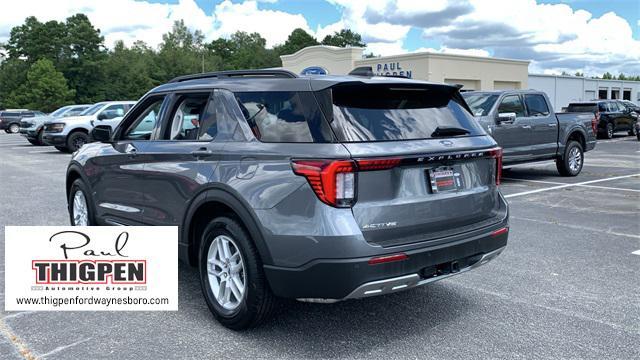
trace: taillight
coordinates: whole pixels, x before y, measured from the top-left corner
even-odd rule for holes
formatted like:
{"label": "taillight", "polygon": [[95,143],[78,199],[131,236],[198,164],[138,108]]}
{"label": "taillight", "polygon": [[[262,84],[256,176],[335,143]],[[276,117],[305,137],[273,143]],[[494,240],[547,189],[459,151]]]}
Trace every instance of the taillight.
{"label": "taillight", "polygon": [[597,126],[599,122],[600,118],[600,113],[598,112],[596,112],[594,117],[592,120],[592,126],[593,134],[596,135],[597,135]]}
{"label": "taillight", "polygon": [[399,158],[388,158],[384,159],[357,159],[358,170],[362,171],[381,170],[385,170],[390,169],[399,165],[402,159]]}
{"label": "taillight", "polygon": [[492,158],[496,159],[496,175],[495,182],[496,180],[496,185],[500,185],[501,181],[502,169],[502,164],[503,152],[502,148],[498,147],[493,149],[489,150],[489,154]]}
{"label": "taillight", "polygon": [[295,174],[305,177],[315,193],[322,202],[335,207],[351,207],[355,201],[355,162],[351,160],[292,160],[292,167]]}

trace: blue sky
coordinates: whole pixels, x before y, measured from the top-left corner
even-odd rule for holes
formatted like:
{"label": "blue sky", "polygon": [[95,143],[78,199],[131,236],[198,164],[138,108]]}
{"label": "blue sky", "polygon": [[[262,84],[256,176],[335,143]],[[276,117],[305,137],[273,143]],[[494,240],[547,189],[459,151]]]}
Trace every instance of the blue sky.
{"label": "blue sky", "polygon": [[640,74],[640,0],[296,0],[76,0],[70,1],[22,0],[0,10],[0,42],[6,40],[12,27],[21,24],[26,16],[35,16],[42,21],[61,20],[78,12],[84,12],[104,35],[106,47],[112,46],[116,40],[124,40],[126,45],[141,40],[152,46],[157,46],[176,20],[184,20],[190,29],[202,31],[207,41],[228,36],[237,31],[258,32],[266,39],[269,47],[283,43],[294,28],[302,28],[320,40],[326,35],[345,28],[360,33],[367,45],[366,52],[382,56],[417,51],[424,51],[531,60],[530,71],[539,73],[582,72],[595,75],[608,71],[613,73]]}

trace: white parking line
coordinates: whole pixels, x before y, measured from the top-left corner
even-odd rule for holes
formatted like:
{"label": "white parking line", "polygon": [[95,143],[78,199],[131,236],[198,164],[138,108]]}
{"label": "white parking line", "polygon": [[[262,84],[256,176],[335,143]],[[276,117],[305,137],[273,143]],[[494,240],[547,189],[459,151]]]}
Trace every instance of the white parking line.
{"label": "white parking line", "polygon": [[510,198],[527,195],[549,191],[554,190],[585,185],[607,181],[620,179],[638,176],[640,176],[640,173],[636,174],[620,176],[603,179],[592,180],[578,183],[566,184],[540,189],[511,194],[505,195],[505,198]]}
{"label": "white parking line", "polygon": [[[640,190],[634,189],[623,188],[615,187],[611,187],[594,185],[574,184],[579,187],[600,189],[607,190],[616,190],[620,191],[639,192],[640,194]],[[555,185],[566,185],[569,183],[554,182],[550,181],[536,180],[530,179],[508,178],[502,178],[506,180],[519,181],[530,182],[537,183]]]}
{"label": "white parking line", "polygon": [[636,255],[640,255],[640,250],[635,250],[637,251],[634,251],[630,254]]}
{"label": "white parking line", "polygon": [[523,221],[527,221],[549,225],[552,225],[569,228],[571,229],[580,230],[597,233],[601,233],[611,235],[631,238],[636,239],[640,239],[640,235],[622,233],[611,230],[603,230],[599,228],[588,227],[581,225],[577,225],[566,223],[557,222],[535,219],[523,217],[515,216],[510,216],[510,219],[520,220]]}

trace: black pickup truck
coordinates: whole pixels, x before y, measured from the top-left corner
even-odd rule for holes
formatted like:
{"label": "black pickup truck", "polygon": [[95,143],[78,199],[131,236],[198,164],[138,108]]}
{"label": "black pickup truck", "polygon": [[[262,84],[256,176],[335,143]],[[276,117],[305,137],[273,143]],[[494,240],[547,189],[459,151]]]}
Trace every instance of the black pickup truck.
{"label": "black pickup truck", "polygon": [[584,153],[595,148],[597,132],[597,119],[594,113],[589,112],[579,113],[555,113],[545,93],[532,90],[508,90],[504,91],[473,91],[462,93],[477,120],[503,149],[503,164],[508,165],[545,160],[555,160],[559,173],[564,176],[577,176],[583,167]]}
{"label": "black pickup truck", "polygon": [[617,100],[596,100],[592,101],[573,102],[568,105],[567,112],[590,112],[595,114],[597,119],[597,124],[598,134],[601,138],[612,139],[615,132],[621,131],[625,131],[632,136],[636,136],[636,131],[635,124],[637,123],[640,110],[636,105],[630,102],[626,102]]}

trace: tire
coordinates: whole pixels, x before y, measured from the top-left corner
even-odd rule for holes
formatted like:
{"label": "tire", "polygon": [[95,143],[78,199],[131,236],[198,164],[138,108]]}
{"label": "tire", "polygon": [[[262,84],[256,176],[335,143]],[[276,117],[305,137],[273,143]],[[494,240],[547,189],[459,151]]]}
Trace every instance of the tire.
{"label": "tire", "polygon": [[581,171],[584,163],[584,154],[582,146],[579,142],[571,140],[568,143],[566,147],[562,158],[557,160],[556,164],[558,172],[563,176],[573,177],[578,175]]}
{"label": "tire", "polygon": [[43,139],[44,131],[45,130],[40,130],[37,135],[37,142],[39,146],[44,146],[45,144]]}
{"label": "tire", "polygon": [[[89,226],[95,224],[94,218],[94,214],[93,210],[92,205],[93,204],[91,194],[88,188],[84,182],[80,179],[76,179],[73,183],[70,190],[69,194],[68,203],[68,211],[70,219],[70,224],[73,226]],[[74,203],[77,193],[81,193],[84,199],[86,212],[85,220],[86,222],[82,224],[79,223],[77,215],[80,215],[75,213]]]}
{"label": "tire", "polygon": [[[273,294],[267,282],[263,269],[261,260],[256,248],[246,230],[236,219],[227,217],[218,217],[211,221],[205,229],[200,240],[199,255],[199,268],[202,291],[207,304],[214,317],[225,327],[235,330],[241,330],[257,326],[270,317],[276,307],[277,299]],[[227,261],[220,257],[219,247],[215,245],[219,243],[227,244],[230,253],[238,252],[242,271],[238,270],[237,256],[226,257],[231,260]],[[219,292],[220,286],[224,283],[233,284],[234,291],[228,288],[223,293]],[[222,295],[222,304],[214,294],[214,287],[219,289],[217,294],[229,294],[227,299]],[[244,280],[243,291],[236,285],[240,280]],[[223,267],[208,261],[214,259],[221,264],[227,264]],[[214,270],[218,275],[208,272]],[[237,270],[233,271],[234,263]],[[236,292],[241,294],[238,299]],[[222,279],[231,279],[226,282]]]}
{"label": "tire", "polygon": [[68,135],[66,145],[67,149],[71,152],[75,152],[76,151],[85,144],[89,142],[89,137],[86,133],[78,131],[79,132],[74,132]]}
{"label": "tire", "polygon": [[20,128],[19,125],[20,124],[12,123],[8,126],[7,131],[7,132],[13,134],[18,133]]}
{"label": "tire", "polygon": [[37,140],[27,139],[30,144],[38,146],[39,144]]}
{"label": "tire", "polygon": [[612,139],[614,134],[614,129],[613,124],[609,123],[606,125],[606,129],[604,133],[604,137],[607,139]]}
{"label": "tire", "polygon": [[64,153],[68,153],[69,151],[69,149],[63,146],[54,146],[56,149]]}
{"label": "tire", "polygon": [[637,131],[634,123],[631,128],[628,132],[629,136],[635,136],[639,135],[637,133]]}

